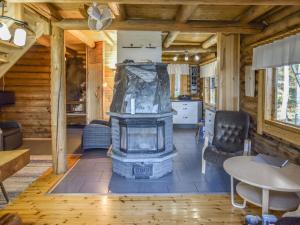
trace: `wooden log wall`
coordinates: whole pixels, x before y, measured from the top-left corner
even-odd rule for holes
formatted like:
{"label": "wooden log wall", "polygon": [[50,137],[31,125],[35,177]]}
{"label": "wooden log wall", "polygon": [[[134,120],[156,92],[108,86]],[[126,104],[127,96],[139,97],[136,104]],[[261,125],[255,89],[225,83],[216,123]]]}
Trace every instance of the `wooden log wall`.
{"label": "wooden log wall", "polygon": [[[50,101],[50,48],[39,46],[34,46],[4,75],[5,90],[15,92],[16,97],[16,101],[15,105],[3,107],[1,109],[1,120],[14,120],[19,122],[23,128],[23,134],[25,138],[51,138],[51,124]],[[1,79],[1,88],[3,84],[3,79]]]}
{"label": "wooden log wall", "polygon": [[[240,79],[240,109],[249,113],[251,117],[251,132],[252,146],[252,150],[259,153],[263,153],[280,156],[289,159],[294,162],[300,165],[300,150],[298,146],[293,145],[289,143],[284,140],[279,139],[266,134],[260,135],[257,132],[257,117],[258,95],[258,81],[259,73],[260,72],[256,71],[255,84],[255,97],[249,97],[245,96],[245,66],[252,65],[252,51],[253,47],[258,45],[257,43],[247,44],[247,41],[252,38],[246,37],[241,40],[241,56]],[[278,35],[275,33],[274,35],[265,37],[259,40],[259,43],[263,44],[267,42],[271,42],[273,40],[278,39]],[[287,36],[291,34],[290,30],[283,30],[279,32],[281,37]],[[282,23],[282,21],[279,22]],[[283,34],[286,33],[286,35]]]}

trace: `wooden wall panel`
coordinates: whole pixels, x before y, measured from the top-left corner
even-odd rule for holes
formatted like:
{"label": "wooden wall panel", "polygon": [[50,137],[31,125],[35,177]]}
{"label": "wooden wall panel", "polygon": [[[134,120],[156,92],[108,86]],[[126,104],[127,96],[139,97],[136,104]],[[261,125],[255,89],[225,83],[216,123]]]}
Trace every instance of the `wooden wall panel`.
{"label": "wooden wall panel", "polygon": [[239,111],[239,70],[240,66],[239,62],[240,58],[240,35],[236,34],[225,35],[220,33],[217,38],[217,46],[218,44],[217,51],[217,62],[218,66],[217,79],[218,86],[217,93],[217,103],[216,105],[218,110],[228,110]]}
{"label": "wooden wall panel", "polygon": [[93,120],[102,119],[103,117],[103,42],[98,42],[94,48],[87,47],[87,93],[86,91],[87,99],[87,121],[88,123]]}
{"label": "wooden wall panel", "polygon": [[251,117],[251,128],[252,150],[259,153],[264,153],[268,154],[275,155],[287,158],[299,164],[300,164],[300,150],[298,147],[278,138],[269,135],[263,134],[261,135],[257,133],[257,129],[258,93],[258,81],[261,74],[259,71],[256,71],[255,84],[255,97],[245,97],[245,65],[252,65],[252,49],[250,46],[246,46],[242,38],[241,45],[245,47],[241,49],[241,55],[240,82],[240,109],[249,113]]}
{"label": "wooden wall panel", "polygon": [[[50,101],[50,49],[42,46],[34,46],[4,75],[5,90],[10,91],[14,91],[16,96],[16,104],[12,106],[1,107],[1,120],[14,120],[20,122],[23,128],[23,133],[25,138],[51,138],[51,124]],[[1,86],[3,85],[3,81],[1,78]]]}
{"label": "wooden wall panel", "polygon": [[105,41],[104,50],[104,66],[103,87],[103,115],[104,119],[108,119],[109,117],[106,113],[110,111],[110,107],[113,96],[113,92],[115,73],[115,64],[117,60],[117,45],[115,44],[112,46],[108,44]]}

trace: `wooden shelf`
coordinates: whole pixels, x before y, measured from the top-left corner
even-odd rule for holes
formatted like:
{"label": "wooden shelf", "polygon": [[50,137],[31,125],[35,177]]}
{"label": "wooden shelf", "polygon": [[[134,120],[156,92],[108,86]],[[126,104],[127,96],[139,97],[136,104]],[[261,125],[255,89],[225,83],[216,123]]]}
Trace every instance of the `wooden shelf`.
{"label": "wooden shelf", "polygon": [[[283,211],[288,211],[293,210],[297,208],[300,202],[300,200],[296,193],[270,191],[269,202],[269,209]],[[255,187],[242,182],[241,182],[237,185],[236,189],[237,193],[244,199],[249,202],[257,206],[262,206],[262,189],[260,188]]]}

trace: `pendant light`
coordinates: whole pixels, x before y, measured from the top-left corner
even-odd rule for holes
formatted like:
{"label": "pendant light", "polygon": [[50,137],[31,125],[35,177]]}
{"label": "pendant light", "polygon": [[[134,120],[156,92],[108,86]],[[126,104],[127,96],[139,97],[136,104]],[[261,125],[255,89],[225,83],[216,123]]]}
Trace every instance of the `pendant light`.
{"label": "pendant light", "polygon": [[2,23],[0,23],[0,39],[5,41],[9,41],[11,38],[11,34],[6,24]]}
{"label": "pendant light", "polygon": [[[5,16],[4,13],[5,2],[4,0],[0,0],[0,7],[2,8],[0,18],[2,20],[9,20],[14,22],[14,23],[19,27],[15,29],[14,33],[13,40],[12,40],[14,44],[21,47],[25,45],[26,43],[27,34],[26,33],[25,28],[33,32],[29,27],[27,22],[13,18],[9,16]],[[0,22],[0,40],[6,41],[10,41],[12,37],[11,33],[7,26],[4,22]]]}
{"label": "pendant light", "polygon": [[176,62],[178,60],[178,56],[177,55],[173,57],[173,61]]}
{"label": "pendant light", "polygon": [[197,53],[194,57],[195,62],[196,61],[199,61],[200,59],[200,57]]}
{"label": "pendant light", "polygon": [[21,47],[25,45],[26,43],[26,39],[27,35],[25,30],[21,28],[17,28],[15,31],[13,41],[14,44]]}
{"label": "pendant light", "polygon": [[187,61],[189,60],[188,51],[185,51],[185,53],[184,60]]}

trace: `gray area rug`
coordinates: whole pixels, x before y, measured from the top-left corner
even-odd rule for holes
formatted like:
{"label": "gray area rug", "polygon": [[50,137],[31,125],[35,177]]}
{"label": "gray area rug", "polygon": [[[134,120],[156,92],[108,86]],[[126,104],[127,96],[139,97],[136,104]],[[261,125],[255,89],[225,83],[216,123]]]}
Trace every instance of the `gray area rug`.
{"label": "gray area rug", "polygon": [[106,156],[106,150],[91,150],[84,153],[80,160],[58,184],[51,193],[64,194],[93,193],[106,195],[109,194],[125,194],[129,195],[150,194],[205,194],[228,193],[230,190],[230,178],[222,168],[218,168],[212,165],[207,165],[206,175],[201,174],[201,159],[202,141],[198,145],[195,140],[195,130],[191,129],[179,129],[174,131],[174,143],[177,149],[178,153],[173,162],[174,166],[174,172],[159,179],[152,180],[142,179],[136,180],[124,178],[116,174],[112,173],[112,163],[110,158]]}
{"label": "gray area rug", "polygon": [[[48,158],[50,157],[38,156],[33,156],[35,157],[31,157],[30,163],[25,167],[12,176],[5,180],[3,183],[8,194],[10,201],[14,199],[15,198],[26,189],[39,177],[52,166],[52,161]],[[0,208],[1,208],[5,207],[7,203],[6,202],[4,198],[2,193],[1,192],[0,201]]]}

